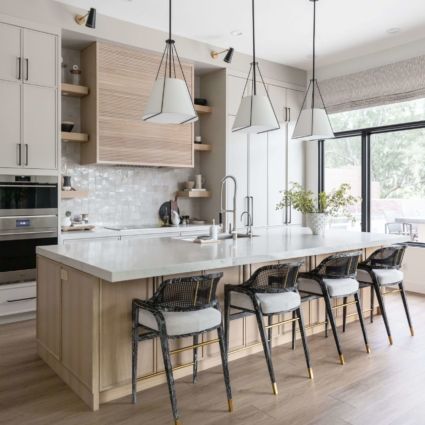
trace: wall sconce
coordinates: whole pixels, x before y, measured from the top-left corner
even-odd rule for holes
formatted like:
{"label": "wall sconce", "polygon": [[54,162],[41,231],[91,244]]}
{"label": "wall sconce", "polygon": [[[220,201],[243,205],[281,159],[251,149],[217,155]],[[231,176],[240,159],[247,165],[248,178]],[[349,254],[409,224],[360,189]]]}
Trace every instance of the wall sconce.
{"label": "wall sconce", "polygon": [[94,8],[90,8],[89,12],[87,14],[83,15],[76,15],[75,18],[75,22],[79,25],[84,25],[89,28],[95,29],[96,27],[96,9]]}
{"label": "wall sconce", "polygon": [[211,51],[211,56],[213,59],[217,59],[219,55],[225,52],[227,52],[224,58],[223,57],[223,61],[230,64],[232,62],[232,58],[234,53],[234,48],[230,47],[230,48],[223,50],[219,52],[213,51]]}

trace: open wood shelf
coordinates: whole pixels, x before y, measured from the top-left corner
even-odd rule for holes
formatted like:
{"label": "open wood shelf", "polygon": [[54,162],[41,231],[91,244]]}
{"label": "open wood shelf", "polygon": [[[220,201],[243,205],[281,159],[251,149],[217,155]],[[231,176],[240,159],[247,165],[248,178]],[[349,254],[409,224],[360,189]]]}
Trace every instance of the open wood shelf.
{"label": "open wood shelf", "polygon": [[205,143],[200,144],[195,143],[194,146],[194,150],[197,151],[210,151],[212,150],[212,146],[209,144],[203,144]]}
{"label": "open wood shelf", "polygon": [[177,197],[192,198],[209,198],[211,195],[209,191],[178,191],[176,195]]}
{"label": "open wood shelf", "polygon": [[61,198],[64,199],[83,198],[87,198],[89,194],[89,192],[84,190],[77,190],[63,191],[62,189],[61,194]]}
{"label": "open wood shelf", "polygon": [[196,105],[195,103],[194,107],[195,111],[199,114],[207,114],[212,112],[212,108],[210,106]]}
{"label": "open wood shelf", "polygon": [[61,87],[61,91],[62,95],[66,96],[81,97],[87,96],[89,92],[89,88],[85,86],[70,84],[66,83],[62,83]]}
{"label": "open wood shelf", "polygon": [[88,142],[89,139],[88,134],[82,133],[65,132],[61,132],[61,137],[62,141],[71,142],[76,142],[83,143]]}

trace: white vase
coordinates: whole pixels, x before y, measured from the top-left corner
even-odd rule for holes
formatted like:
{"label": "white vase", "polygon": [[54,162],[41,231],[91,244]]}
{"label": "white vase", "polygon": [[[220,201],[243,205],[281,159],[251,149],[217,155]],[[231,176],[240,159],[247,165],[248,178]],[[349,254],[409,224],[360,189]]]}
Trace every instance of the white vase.
{"label": "white vase", "polygon": [[324,235],[327,221],[327,217],[326,214],[322,213],[307,213],[306,216],[306,224],[312,231],[313,235]]}

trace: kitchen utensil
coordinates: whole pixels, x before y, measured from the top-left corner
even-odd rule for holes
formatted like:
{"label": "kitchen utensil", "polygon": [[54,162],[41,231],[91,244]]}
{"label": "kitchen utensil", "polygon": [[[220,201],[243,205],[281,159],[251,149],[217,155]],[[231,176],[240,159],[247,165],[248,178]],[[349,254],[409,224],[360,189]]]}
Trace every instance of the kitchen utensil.
{"label": "kitchen utensil", "polygon": [[175,210],[172,210],[171,213],[171,222],[174,226],[178,226],[180,223],[180,217],[179,213]]}

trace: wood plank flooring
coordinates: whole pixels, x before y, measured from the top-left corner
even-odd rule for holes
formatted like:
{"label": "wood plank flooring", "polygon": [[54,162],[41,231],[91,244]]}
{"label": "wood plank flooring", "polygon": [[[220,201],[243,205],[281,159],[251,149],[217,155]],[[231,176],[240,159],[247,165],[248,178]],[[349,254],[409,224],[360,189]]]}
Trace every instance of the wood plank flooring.
{"label": "wood plank flooring", "polygon": [[[188,377],[177,382],[177,393],[182,423],[186,425],[204,424],[209,425],[290,425],[425,425],[424,405],[425,396],[425,297],[409,294],[409,300],[416,333],[415,337],[410,337],[400,298],[394,295],[386,297],[395,345],[389,347],[381,317],[377,317],[374,324],[367,324],[372,354],[366,355],[358,322],[350,324],[346,333],[340,336],[347,364],[340,367],[333,339],[318,335],[309,338],[315,378],[313,382],[308,379],[301,345],[298,341],[294,353],[287,345],[273,349],[273,355],[279,390],[279,396],[273,396],[263,355],[258,354],[230,363],[230,370],[234,396],[235,412],[228,414],[221,368],[216,368],[200,373],[199,382],[193,386]],[[35,341],[35,321],[0,326],[0,425],[137,425],[141,424],[164,425],[173,423],[166,385],[139,393],[138,405],[132,405],[128,397],[101,406],[100,412],[90,412],[83,403],[37,356]]]}

